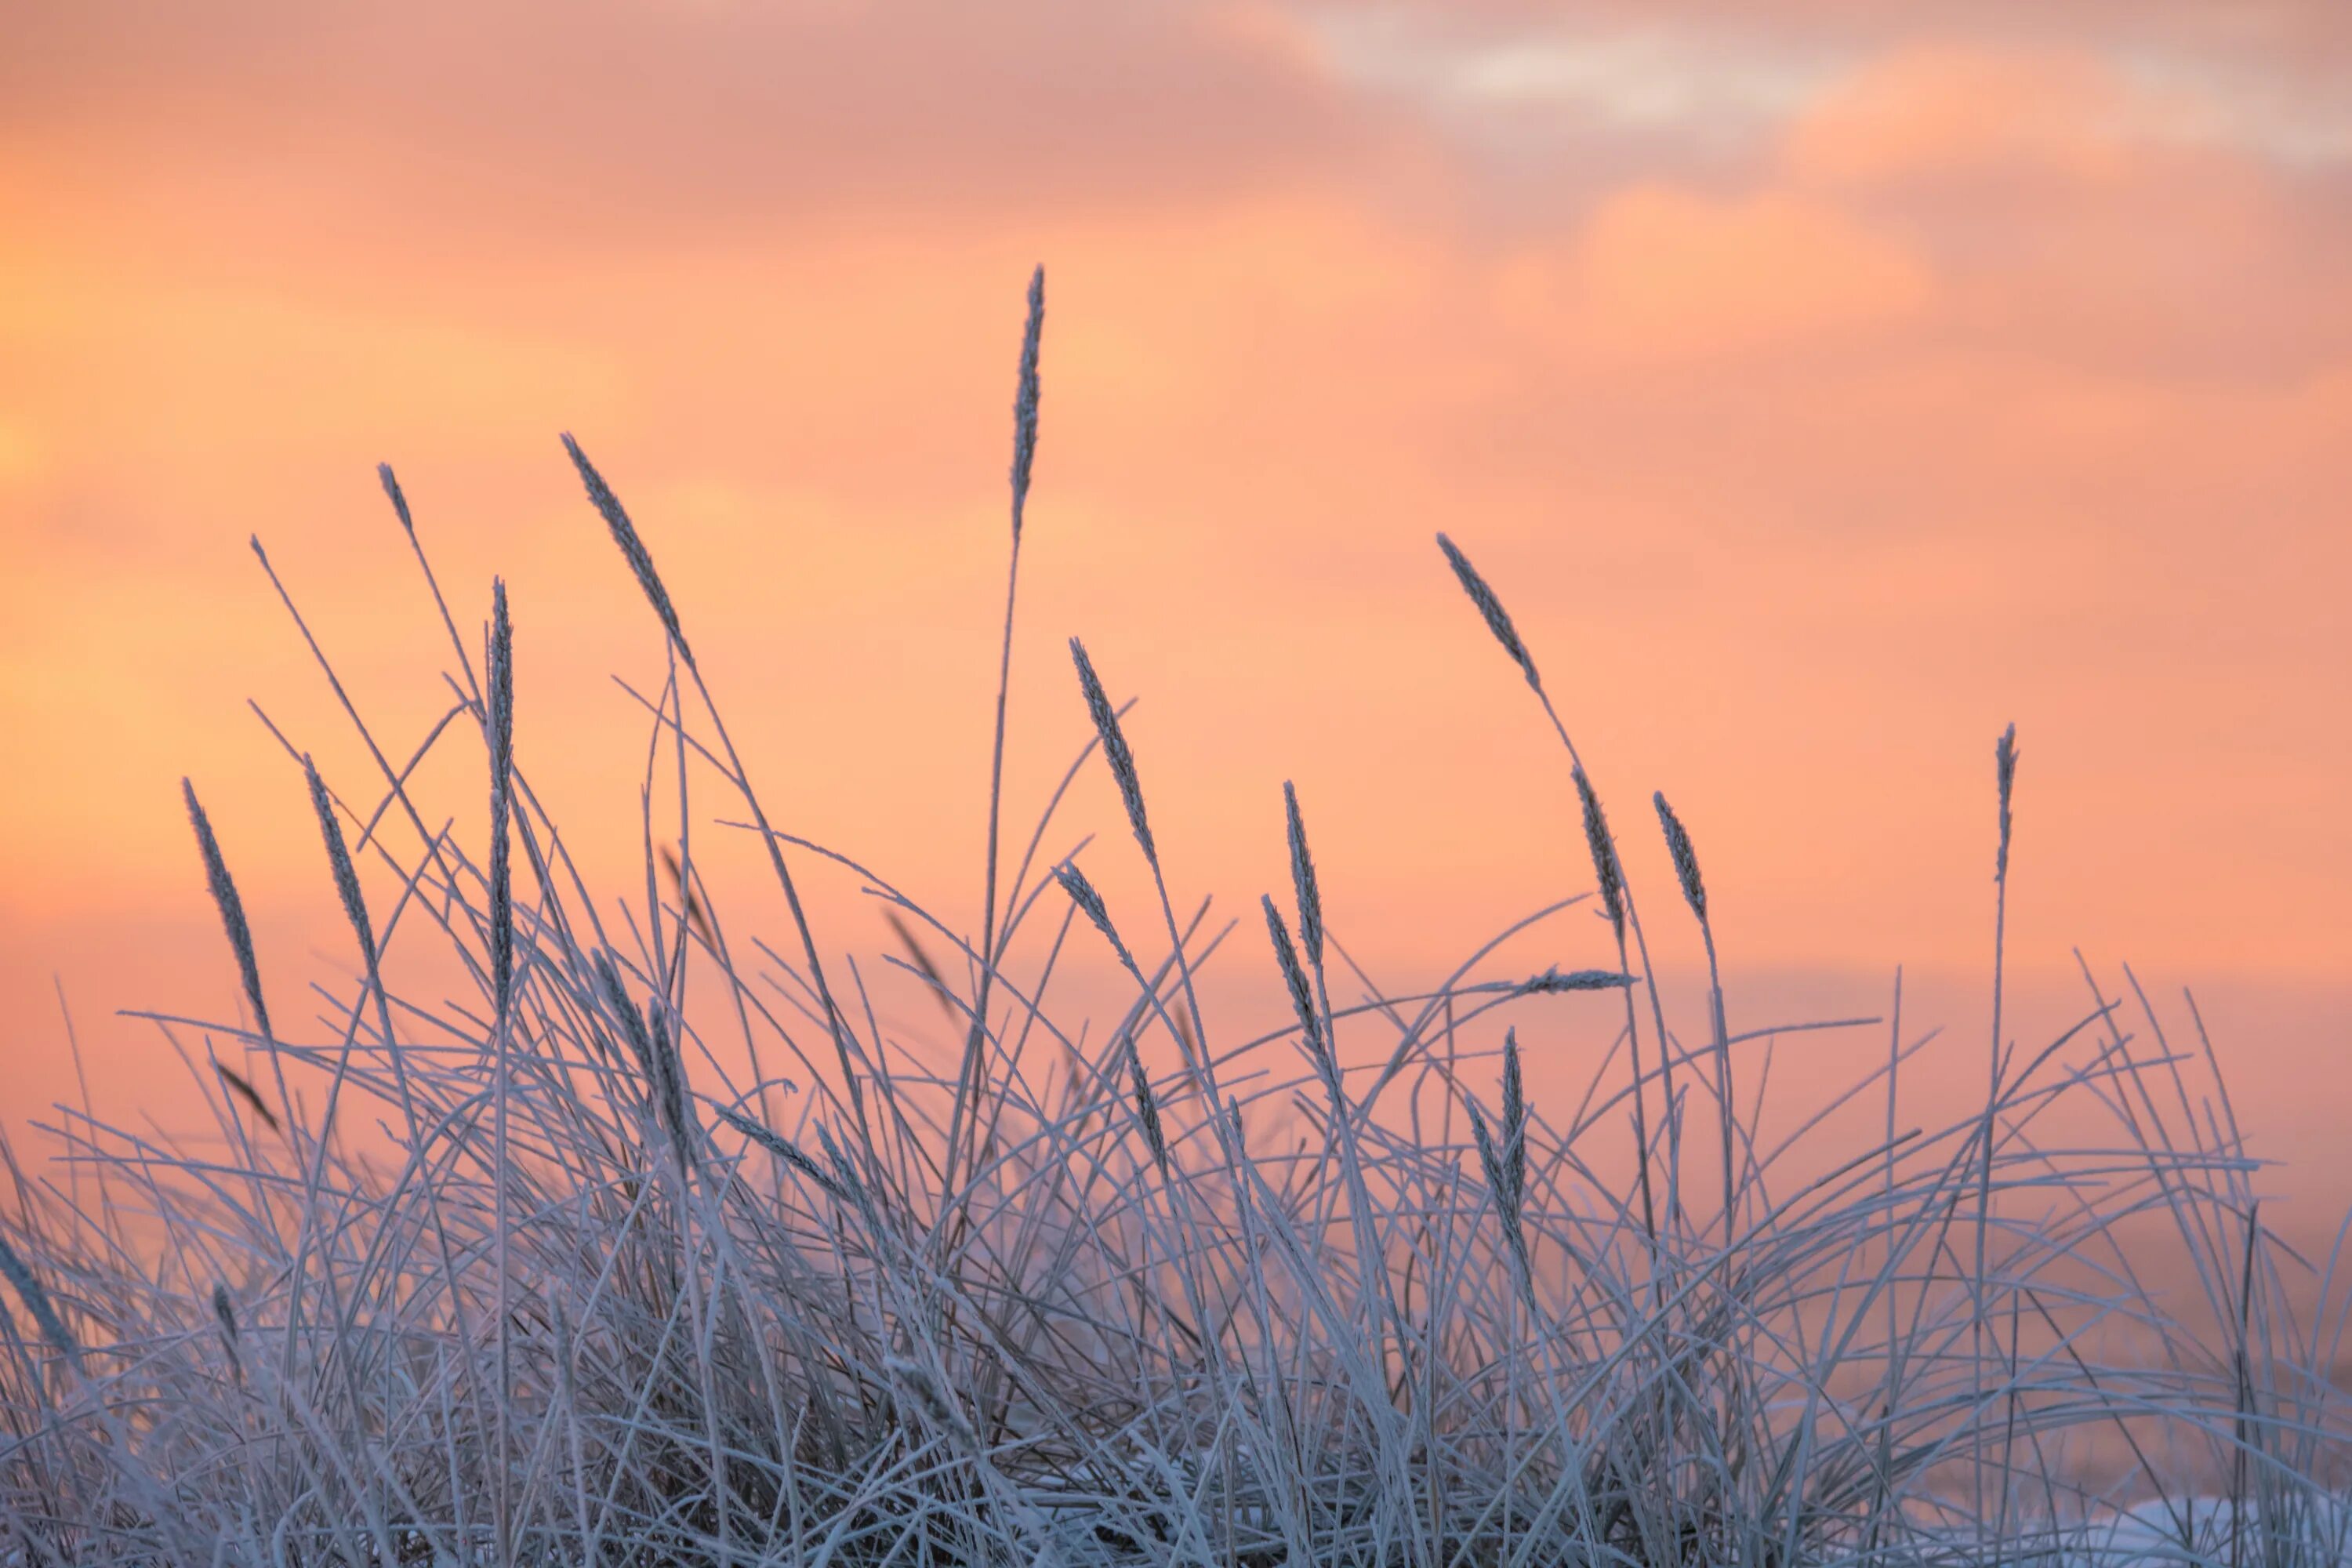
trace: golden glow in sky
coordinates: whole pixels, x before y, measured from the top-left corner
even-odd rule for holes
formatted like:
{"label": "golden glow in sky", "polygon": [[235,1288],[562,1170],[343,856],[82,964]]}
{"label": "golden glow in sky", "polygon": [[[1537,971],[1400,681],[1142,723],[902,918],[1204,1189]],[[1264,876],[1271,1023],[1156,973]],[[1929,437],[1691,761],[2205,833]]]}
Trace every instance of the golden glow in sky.
{"label": "golden glow in sky", "polygon": [[[1590,876],[1557,743],[1448,578],[1432,533],[1457,538],[1502,592],[1623,826],[1663,787],[1698,837],[1733,978],[1844,973],[1980,973],[1990,955],[1993,737],[2014,720],[2023,750],[2011,951],[2021,975],[2065,983],[2073,953],[2250,997],[2235,1064],[2285,1123],[2346,1035],[2352,326],[2352,14],[2331,5],[269,5],[9,6],[0,29],[0,987],[12,1119],[76,1093],[51,977],[71,1000],[100,1099],[131,1101],[165,1048],[118,1006],[229,1016],[235,990],[176,791],[195,779],[280,967],[346,963],[299,774],[245,699],[357,791],[371,765],[250,552],[256,532],[388,752],[405,757],[446,708],[446,640],[373,474],[395,464],[464,629],[503,574],[517,606],[523,762],[615,890],[630,889],[646,726],[609,675],[659,683],[658,636],[555,441],[574,431],[638,517],[779,825],[872,858],[949,919],[976,920],[1014,352],[1029,266],[1048,268],[1043,422],[1013,691],[1012,816],[1023,830],[1087,732],[1063,645],[1078,633],[1123,699],[1171,864],[1235,915],[1280,878],[1280,782],[1298,781],[1340,931],[1363,959],[1425,973]],[[1113,795],[1087,773],[1070,818],[1118,866]],[[847,945],[887,945],[852,883],[827,896]],[[451,811],[480,809],[465,758],[427,773]],[[1641,834],[1631,864],[1666,908],[1664,850]],[[738,918],[768,921],[746,854]]]}

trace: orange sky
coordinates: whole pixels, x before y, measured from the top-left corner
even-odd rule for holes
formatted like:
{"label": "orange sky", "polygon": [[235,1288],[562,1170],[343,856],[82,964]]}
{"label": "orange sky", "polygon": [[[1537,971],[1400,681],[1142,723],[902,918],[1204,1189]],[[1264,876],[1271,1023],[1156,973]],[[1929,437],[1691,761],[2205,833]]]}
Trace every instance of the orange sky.
{"label": "orange sky", "polygon": [[[0,695],[11,764],[0,773],[0,993],[13,1120],[70,1092],[52,975],[71,997],[104,1099],[135,1100],[158,1049],[116,1006],[227,1015],[233,984],[175,791],[184,773],[205,793],[278,969],[344,959],[298,779],[243,704],[249,696],[355,787],[364,763],[244,542],[257,531],[390,750],[406,752],[437,714],[446,647],[372,472],[395,463],[465,624],[507,577],[522,648],[520,760],[623,891],[645,734],[608,675],[657,678],[656,632],[555,443],[572,429],[638,516],[780,824],[862,853],[955,921],[975,916],[1013,356],[1028,266],[1048,266],[1044,426],[1027,552],[1009,776],[1023,823],[1085,733],[1062,643],[1077,632],[1122,696],[1180,890],[1241,914],[1281,878],[1279,783],[1296,778],[1352,948],[1421,979],[1512,918],[1590,881],[1564,766],[1530,701],[1449,580],[1430,535],[1448,530],[1503,591],[1625,833],[1667,968],[1691,962],[1644,800],[1663,786],[1698,837],[1736,984],[1854,975],[1868,1011],[1890,972],[1980,973],[1990,942],[1992,738],[2013,719],[2023,746],[2012,951],[2029,982],[2091,958],[2242,997],[2241,1075],[2283,1126],[2313,1126],[2313,1074],[2338,1081],[2351,994],[2345,510],[2352,463],[2352,12],[2317,4],[1635,5],[754,5],[719,0],[380,6],[17,5],[0,16]],[[829,895],[844,946],[882,945],[851,884]],[[1072,827],[1116,826],[1108,785],[1089,774]],[[451,812],[476,809],[471,752],[437,776]],[[740,919],[772,934],[782,920],[745,869]],[[1578,925],[1555,955],[1599,961]],[[1253,943],[1236,976],[1274,983]]]}

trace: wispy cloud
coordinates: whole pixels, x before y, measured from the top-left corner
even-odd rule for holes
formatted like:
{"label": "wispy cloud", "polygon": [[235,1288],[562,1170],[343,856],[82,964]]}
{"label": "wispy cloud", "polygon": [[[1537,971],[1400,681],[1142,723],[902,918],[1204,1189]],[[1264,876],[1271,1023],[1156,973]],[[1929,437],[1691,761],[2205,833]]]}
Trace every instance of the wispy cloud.
{"label": "wispy cloud", "polygon": [[2123,127],[2125,132],[2147,141],[2206,146],[2254,155],[2291,168],[2352,164],[2352,72],[2309,81],[2168,51],[2126,48],[2113,57],[2117,74],[2144,94],[2144,110]]}
{"label": "wispy cloud", "polygon": [[[1527,141],[1610,140],[1718,153],[1766,147],[1781,129],[1887,55],[1945,44],[1979,47],[1968,28],[1928,26],[1874,31],[1843,15],[1835,25],[1765,5],[1734,17],[1669,6],[1644,16],[1609,11],[1530,16],[1454,6],[1401,4],[1364,7],[1308,6],[1299,16],[1328,69],[1357,89],[1405,103],[1451,132],[1506,148]],[[2352,74],[2308,58],[2284,58],[2278,51],[2219,53],[2196,32],[2166,27],[2153,13],[2130,28],[2019,31],[2008,45],[2021,56],[2084,64],[2121,89],[2092,99],[2031,105],[2035,116],[2067,121],[2070,133],[2126,144],[2204,146],[2296,168],[2352,163]]]}

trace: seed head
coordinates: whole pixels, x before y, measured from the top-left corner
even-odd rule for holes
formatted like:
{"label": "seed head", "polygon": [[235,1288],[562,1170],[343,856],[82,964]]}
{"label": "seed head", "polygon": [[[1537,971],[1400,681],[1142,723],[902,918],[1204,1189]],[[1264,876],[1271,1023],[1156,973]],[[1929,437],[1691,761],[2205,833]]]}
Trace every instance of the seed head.
{"label": "seed head", "polygon": [[1083,872],[1074,863],[1064,862],[1053,868],[1053,874],[1059,885],[1111,945],[1122,965],[1131,971],[1137,967],[1112,923],[1102,898]]}
{"label": "seed head", "polygon": [[1624,988],[1633,984],[1633,977],[1622,973],[1596,969],[1578,970],[1563,973],[1554,966],[1525,982],[1518,989],[1518,994],[1547,994]]}
{"label": "seed head", "polygon": [[1527,1110],[1515,1030],[1507,1030],[1504,1051],[1500,1140],[1493,1135],[1475,1104],[1470,1105],[1474,1131],[1487,1180],[1508,1223],[1516,1229],[1523,1210],[1526,1182],[1526,1138]]}
{"label": "seed head", "polygon": [[871,1232],[877,1237],[883,1234],[886,1223],[866,1185],[858,1180],[858,1167],[831,1134],[823,1121],[810,1123],[829,1164],[837,1174],[836,1190],[846,1194],[864,1218]]}
{"label": "seed head", "polygon": [[2018,755],[2015,741],[2015,726],[2012,722],[2007,728],[1995,747],[2000,814],[2000,837],[1997,859],[1996,881],[2005,881],[2011,838],[2011,805],[2014,776]]}
{"label": "seed head", "polygon": [[378,962],[378,953],[363,897],[332,802],[310,758],[306,754],[303,760],[308,787],[341,901],[359,943],[367,971],[373,977]]}
{"label": "seed head", "polygon": [[1302,1029],[1302,1037],[1309,1056],[1320,1072],[1329,1074],[1329,1063],[1323,1045],[1320,1023],[1308,983],[1281,913],[1270,896],[1262,896],[1262,905],[1272,944]]}
{"label": "seed head", "polygon": [[970,1452],[977,1452],[979,1444],[976,1433],[963,1413],[926,1367],[910,1358],[892,1354],[884,1360],[884,1371],[895,1386],[902,1392],[925,1420]]}
{"label": "seed head", "polygon": [[1011,474],[1013,533],[1017,547],[1021,535],[1027,496],[1030,489],[1038,427],[1039,381],[1038,365],[1044,311],[1044,273],[1040,265],[1030,281],[1016,393],[1014,449]]}
{"label": "seed head", "polygon": [[1502,1083],[1502,1116],[1507,1142],[1516,1142],[1523,1148],[1526,1120],[1527,1115],[1519,1050],[1517,1045],[1515,1028],[1507,1028],[1504,1050],[1504,1068]]}
{"label": "seed head", "polygon": [[646,550],[620,501],[570,434],[562,434],[562,440],[583,480],[592,503],[604,519],[613,536],[682,658],[691,668],[695,662],[668,595]]}
{"label": "seed head", "polygon": [[1686,900],[1703,926],[1708,920],[1706,896],[1693,847],[1687,832],[1661,792],[1654,792],[1654,804],[1660,818],[1675,870]]}
{"label": "seed head", "polygon": [[513,974],[513,921],[511,894],[510,833],[513,718],[512,635],[503,580],[494,579],[492,626],[487,665],[488,673],[488,736],[490,756],[490,786],[489,916],[495,1016],[503,1021],[510,1006]]}
{"label": "seed head", "polygon": [[1299,913],[1299,936],[1310,963],[1320,968],[1324,953],[1324,932],[1321,902],[1315,868],[1309,853],[1295,787],[1286,780],[1284,785],[1288,843],[1295,889]]}
{"label": "seed head", "polygon": [[616,966],[606,952],[598,952],[593,960],[596,975],[633,1050],[642,1068],[649,1059],[650,1048],[642,1016],[628,994]]}
{"label": "seed head", "polygon": [[681,1168],[691,1168],[697,1126],[690,1117],[687,1083],[676,1037],[670,1026],[667,1008],[656,999],[648,1009],[650,1044],[649,1074],[655,1086],[660,1115]]}
{"label": "seed head", "polygon": [[1524,1267],[1527,1261],[1527,1249],[1522,1219],[1522,1194],[1516,1184],[1506,1154],[1497,1147],[1485,1118],[1474,1102],[1467,1106],[1482,1171],[1504,1223],[1507,1240]]}
{"label": "seed head", "polygon": [[1496,595],[1447,535],[1440,531],[1435,537],[1465,591],[1480,612],[1491,632],[1519,668],[1531,688],[1540,690],[1539,679],[1531,658]]}
{"label": "seed head", "polygon": [[1572,774],[1581,803],[1583,827],[1593,863],[1603,908],[1619,940],[1624,936],[1625,911],[1622,867],[1599,800],[1581,765],[1576,767]]}
{"label": "seed head", "polygon": [[41,1333],[69,1364],[79,1366],[79,1350],[39,1279],[4,1239],[0,1239],[0,1278],[5,1278],[24,1300]]}
{"label": "seed head", "polygon": [[394,509],[397,519],[404,531],[413,541],[415,532],[411,512],[404,493],[392,468],[388,463],[381,462],[376,466],[380,482]]}
{"label": "seed head", "polygon": [[1108,761],[1121,793],[1133,832],[1147,858],[1156,866],[1156,849],[1145,813],[1143,798],[1134,760],[1117,717],[1079,638],[1070,638],[1070,647],[1086,700]]}
{"label": "seed head", "polygon": [[721,1120],[817,1185],[830,1195],[840,1197],[846,1196],[839,1184],[826,1174],[791,1142],[753,1120],[729,1107],[721,1105],[714,1108]]}
{"label": "seed head", "polygon": [[630,996],[618,970],[607,953],[599,952],[593,960],[597,977],[646,1083],[648,1101],[659,1111],[662,1092],[653,1041],[643,1015]]}
{"label": "seed head", "polygon": [[1169,1154],[1155,1097],[1131,1037],[1126,1054],[1138,1114],[1149,1146],[1164,1177],[1171,1175]]}
{"label": "seed head", "polygon": [[[936,964],[897,910],[885,909],[885,919],[908,952],[923,979],[951,1021],[957,1016],[957,1003]],[[688,892],[688,912],[691,917],[699,908],[691,901],[692,894]]]}
{"label": "seed head", "polygon": [[1475,1145],[1484,1174],[1498,1207],[1508,1220],[1513,1213],[1510,1186],[1486,1119],[1474,1101],[1467,1106],[1472,1123]]}
{"label": "seed head", "polygon": [[234,1371],[241,1382],[243,1375],[239,1348],[239,1331],[231,1298],[224,1283],[216,1282],[212,1292],[211,1303]]}
{"label": "seed head", "polygon": [[215,1061],[215,1070],[223,1082],[256,1113],[273,1132],[282,1132],[279,1121],[254,1087],[245,1077],[224,1063]]}
{"label": "seed head", "polygon": [[212,828],[189,780],[183,777],[183,793],[207,877],[208,889],[219,912],[239,969],[243,989],[264,1040],[273,1038],[261,989],[253,944],[245,911]]}

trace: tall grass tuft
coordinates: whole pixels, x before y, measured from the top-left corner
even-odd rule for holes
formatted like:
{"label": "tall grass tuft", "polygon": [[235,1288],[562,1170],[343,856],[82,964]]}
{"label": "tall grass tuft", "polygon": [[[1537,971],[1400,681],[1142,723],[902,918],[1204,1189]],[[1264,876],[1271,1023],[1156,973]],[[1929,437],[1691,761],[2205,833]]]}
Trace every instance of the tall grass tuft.
{"label": "tall grass tuft", "polygon": [[[183,1136],[76,1109],[42,1130],[95,1183],[50,1180],[13,1145],[0,1223],[0,1566],[989,1568],[1800,1568],[2344,1564],[2352,1516],[2338,1345],[2352,1311],[2336,1257],[2310,1263],[2279,1240],[2193,1004],[2190,1049],[2127,970],[2129,1011],[2085,964],[2082,1016],[2026,1049],[2001,1032],[2014,731],[1999,744],[1994,1053],[1984,1100],[1903,1121],[1895,1079],[1933,1037],[1906,1037],[1900,991],[1879,1069],[1811,1117],[1764,1107],[1775,1039],[1877,1019],[1729,1032],[1717,939],[1736,956],[1738,923],[1663,793],[1651,797],[1708,961],[1703,1045],[1674,1026],[1701,1001],[1658,974],[1600,796],[1502,599],[1447,538],[1445,562],[1561,740],[1579,806],[1538,829],[1591,855],[1595,883],[1503,930],[1437,980],[1387,985],[1357,962],[1286,784],[1284,850],[1294,907],[1260,900],[1275,963],[1258,1012],[1209,1013],[1196,984],[1234,928],[1177,912],[1122,719],[1075,639],[1080,700],[1037,721],[1078,757],[1035,810],[1026,853],[998,864],[1014,595],[1035,447],[1043,273],[1032,277],[1013,403],[1013,537],[978,910],[955,919],[859,861],[772,827],[635,523],[572,441],[565,448],[667,636],[655,720],[676,761],[677,850],[655,837],[647,773],[643,880],[600,898],[572,862],[514,745],[513,626],[496,581],[487,648],[457,636],[399,484],[380,476],[448,634],[457,705],[404,769],[390,763],[297,612],[295,621],[378,771],[338,796],[290,738],[360,961],[298,1026],[266,1011],[243,908],[192,786],[183,792],[242,997],[276,1094],[188,1047],[218,1127]],[[1099,748],[1150,874],[1160,923],[1122,928],[1077,860],[1091,840],[1060,816],[1072,781]],[[699,879],[730,845],[705,835],[714,783],[773,881],[797,945],[745,933]],[[417,797],[425,754],[479,728],[492,827],[479,864]],[[848,934],[814,929],[783,853],[843,866],[881,906],[887,980]],[[1677,1068],[1713,1061],[1722,1214],[1694,1214]],[[1081,917],[1117,964],[1109,1016],[1081,1016],[1067,975],[1103,960]],[[465,994],[401,985],[412,958]],[[1866,1136],[1829,1114],[1853,1098],[1874,1108]],[[1551,918],[1589,899],[1606,927]],[[172,1047],[194,1026],[145,1014]]]}

